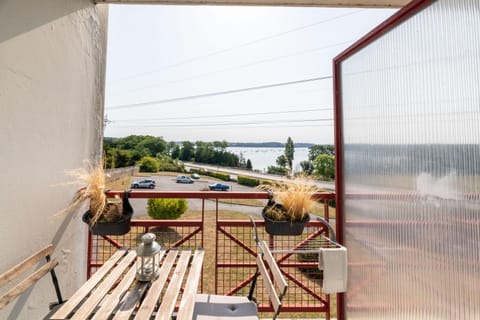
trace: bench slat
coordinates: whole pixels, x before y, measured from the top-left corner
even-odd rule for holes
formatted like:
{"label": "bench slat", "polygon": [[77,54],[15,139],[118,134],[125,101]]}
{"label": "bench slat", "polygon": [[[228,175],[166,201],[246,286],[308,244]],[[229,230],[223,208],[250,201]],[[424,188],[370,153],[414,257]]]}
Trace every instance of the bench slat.
{"label": "bench slat", "polygon": [[46,247],[38,251],[32,255],[5,272],[0,275],[0,288],[6,284],[25,271],[44,258],[48,255],[52,254],[54,250],[54,246],[50,244]]}
{"label": "bench slat", "polygon": [[54,267],[58,265],[58,260],[54,259],[44,265],[36,271],[15,286],[7,292],[2,296],[0,298],[0,309],[2,309],[18,296],[24,292],[31,286],[44,276],[46,274],[51,271]]}

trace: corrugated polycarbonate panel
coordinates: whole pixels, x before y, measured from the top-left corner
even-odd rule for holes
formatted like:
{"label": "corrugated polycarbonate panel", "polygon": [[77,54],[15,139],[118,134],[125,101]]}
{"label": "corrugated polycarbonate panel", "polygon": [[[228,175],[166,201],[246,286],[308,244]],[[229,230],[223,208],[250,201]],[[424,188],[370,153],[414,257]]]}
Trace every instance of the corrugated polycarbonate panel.
{"label": "corrugated polycarbonate panel", "polygon": [[341,123],[343,136],[345,243],[349,251],[349,276],[346,297],[347,319],[480,319],[480,59],[480,0],[446,0],[433,3],[341,63],[342,117]]}

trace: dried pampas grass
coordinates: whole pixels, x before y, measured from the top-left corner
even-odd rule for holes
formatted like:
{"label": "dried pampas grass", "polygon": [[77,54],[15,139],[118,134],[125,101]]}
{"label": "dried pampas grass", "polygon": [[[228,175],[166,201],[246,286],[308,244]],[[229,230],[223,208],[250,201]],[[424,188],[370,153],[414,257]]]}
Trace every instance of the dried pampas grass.
{"label": "dried pampas grass", "polygon": [[96,223],[103,215],[107,206],[105,191],[106,177],[105,171],[101,165],[92,165],[91,163],[87,163],[86,168],[81,168],[68,171],[65,173],[74,179],[74,181],[70,183],[84,186],[77,193],[74,199],[70,205],[60,213],[65,212],[77,207],[86,200],[90,200],[90,207],[91,215],[89,223],[92,225]]}
{"label": "dried pampas grass", "polygon": [[273,199],[277,205],[270,206],[265,209],[265,214],[274,220],[281,221],[303,221],[308,216],[316,202],[312,197],[318,190],[313,181],[313,180],[303,176],[300,176],[288,181],[272,185],[264,185],[258,186],[262,189],[273,193]]}

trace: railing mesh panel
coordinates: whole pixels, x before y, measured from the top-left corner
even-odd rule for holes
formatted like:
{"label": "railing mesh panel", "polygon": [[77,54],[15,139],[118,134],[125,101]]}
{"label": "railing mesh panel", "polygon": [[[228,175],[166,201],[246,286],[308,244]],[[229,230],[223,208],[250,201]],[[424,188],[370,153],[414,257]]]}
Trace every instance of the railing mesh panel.
{"label": "railing mesh panel", "polygon": [[[290,316],[293,311],[298,317],[298,312],[304,312],[306,317],[316,317],[321,312],[329,311],[329,296],[322,293],[322,283],[323,275],[318,266],[318,253],[304,253],[299,250],[308,248],[319,249],[312,243],[325,245],[325,241],[315,241],[323,238],[323,225],[317,222],[313,222],[305,229],[303,234],[299,236],[271,236],[266,233],[263,226],[264,221],[256,221],[259,239],[267,241],[288,283],[288,289],[282,304],[282,318]],[[248,221],[243,221],[241,225],[238,221],[218,221],[217,281],[216,292],[220,294],[247,296],[251,286],[251,281],[256,269],[255,256],[259,250],[252,233],[252,224]],[[262,280],[259,276],[254,295],[257,300],[260,311],[265,312],[267,317],[271,314],[272,309],[266,292],[263,286]],[[302,242],[306,243],[300,246]]]}

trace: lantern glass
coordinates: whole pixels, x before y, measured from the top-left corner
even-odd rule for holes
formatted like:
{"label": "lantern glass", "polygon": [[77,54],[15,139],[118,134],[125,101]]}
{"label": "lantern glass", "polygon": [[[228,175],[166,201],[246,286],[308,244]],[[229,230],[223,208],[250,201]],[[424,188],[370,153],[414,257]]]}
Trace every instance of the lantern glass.
{"label": "lantern glass", "polygon": [[137,247],[136,275],[136,279],[140,281],[149,281],[153,280],[158,276],[160,256],[160,245],[154,240],[156,239],[155,235],[151,233],[147,233],[142,236],[141,240],[141,244]]}

